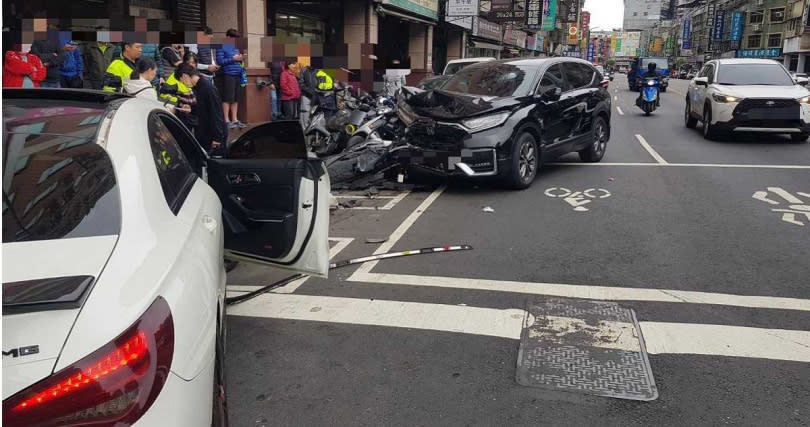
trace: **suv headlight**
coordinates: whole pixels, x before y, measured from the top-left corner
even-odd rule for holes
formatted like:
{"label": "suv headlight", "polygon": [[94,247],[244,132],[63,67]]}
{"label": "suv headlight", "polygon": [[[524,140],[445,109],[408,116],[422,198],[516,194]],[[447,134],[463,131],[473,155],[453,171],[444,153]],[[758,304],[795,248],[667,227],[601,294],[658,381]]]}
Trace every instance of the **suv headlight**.
{"label": "suv headlight", "polygon": [[511,113],[507,111],[475,118],[464,120],[461,122],[470,132],[477,132],[502,125],[509,117]]}
{"label": "suv headlight", "polygon": [[810,104],[810,96],[806,96],[806,97],[799,98],[797,101],[801,104],[807,105]]}
{"label": "suv headlight", "polygon": [[719,94],[713,94],[712,96],[715,101],[721,103],[730,103],[737,102],[741,101],[741,98],[730,96],[723,95]]}

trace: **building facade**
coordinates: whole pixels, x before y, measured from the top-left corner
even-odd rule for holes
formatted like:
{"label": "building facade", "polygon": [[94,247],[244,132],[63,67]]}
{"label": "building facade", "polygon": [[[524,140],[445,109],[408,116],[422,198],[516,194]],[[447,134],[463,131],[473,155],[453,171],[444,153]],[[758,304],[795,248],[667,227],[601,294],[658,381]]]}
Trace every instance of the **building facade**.
{"label": "building facade", "polygon": [[[653,27],[653,25],[661,19],[662,15],[662,6],[666,0],[624,0],[624,9],[623,28],[626,30],[647,30]],[[667,9],[671,5],[667,0]]]}

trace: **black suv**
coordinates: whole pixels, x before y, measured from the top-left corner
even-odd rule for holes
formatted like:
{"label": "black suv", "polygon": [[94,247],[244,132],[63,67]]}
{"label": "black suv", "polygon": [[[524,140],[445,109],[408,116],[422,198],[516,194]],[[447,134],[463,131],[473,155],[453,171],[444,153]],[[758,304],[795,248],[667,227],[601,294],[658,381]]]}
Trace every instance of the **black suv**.
{"label": "black suv", "polygon": [[398,101],[398,115],[408,127],[404,136],[408,149],[396,151],[401,161],[411,167],[446,175],[465,175],[471,177],[500,176],[513,188],[522,189],[530,186],[541,163],[571,152],[577,152],[584,162],[598,162],[603,158],[610,135],[611,98],[606,89],[608,83],[590,63],[572,58],[550,58],[546,59],[513,59],[480,63],[463,68],[439,89],[409,95],[403,93]]}

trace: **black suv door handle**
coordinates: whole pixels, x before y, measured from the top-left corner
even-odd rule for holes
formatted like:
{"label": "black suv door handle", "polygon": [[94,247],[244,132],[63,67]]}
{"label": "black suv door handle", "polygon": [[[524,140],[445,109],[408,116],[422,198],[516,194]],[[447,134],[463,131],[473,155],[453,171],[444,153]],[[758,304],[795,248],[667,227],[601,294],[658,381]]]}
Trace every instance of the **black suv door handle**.
{"label": "black suv door handle", "polygon": [[228,182],[232,185],[253,185],[261,183],[261,179],[259,177],[256,173],[228,173],[227,176]]}

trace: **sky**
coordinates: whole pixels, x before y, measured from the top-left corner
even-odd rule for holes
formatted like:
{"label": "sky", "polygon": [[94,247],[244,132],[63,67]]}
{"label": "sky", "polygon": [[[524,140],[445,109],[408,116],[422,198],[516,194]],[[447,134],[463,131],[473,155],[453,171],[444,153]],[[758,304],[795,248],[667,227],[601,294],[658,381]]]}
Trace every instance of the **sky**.
{"label": "sky", "polygon": [[591,16],[590,27],[592,30],[598,28],[602,30],[611,30],[614,28],[621,28],[623,21],[623,0],[585,0],[584,10],[591,12]]}

